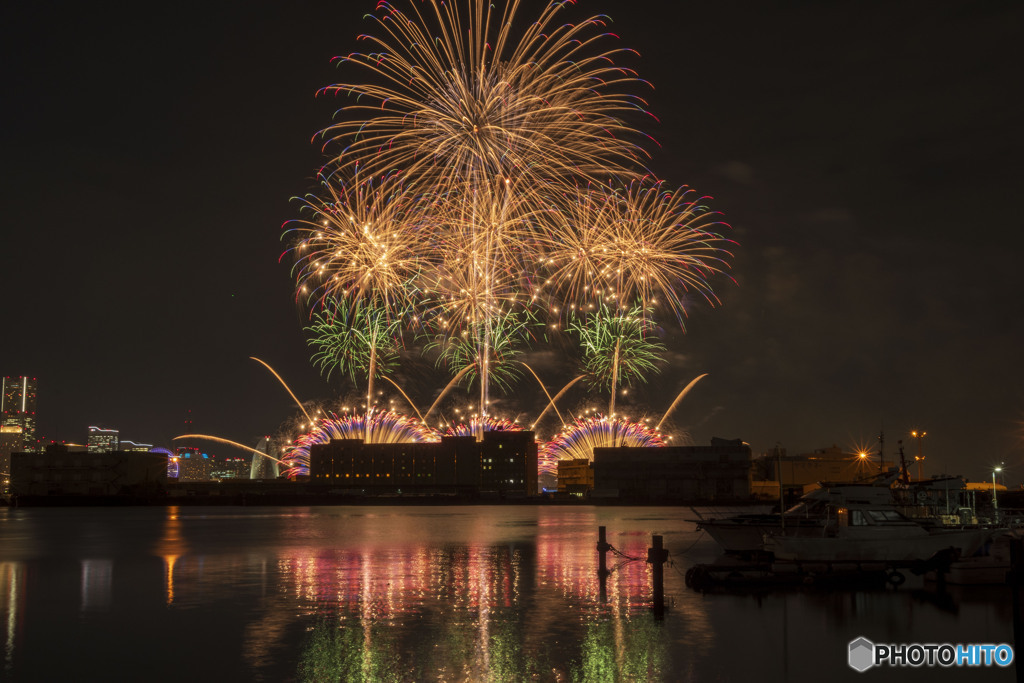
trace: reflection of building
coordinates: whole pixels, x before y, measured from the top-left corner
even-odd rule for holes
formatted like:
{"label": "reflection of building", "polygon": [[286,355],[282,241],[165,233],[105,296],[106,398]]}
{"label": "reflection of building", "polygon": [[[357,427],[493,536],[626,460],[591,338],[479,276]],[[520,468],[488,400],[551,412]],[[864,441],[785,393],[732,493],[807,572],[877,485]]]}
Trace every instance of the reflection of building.
{"label": "reflection of building", "polygon": [[38,495],[105,495],[128,494],[149,495],[162,491],[166,482],[166,462],[162,456],[118,451],[102,453],[71,453],[64,445],[51,445],[42,453],[21,452],[12,454],[11,465],[11,493],[15,495],[33,496]]}
{"label": "reflection of building", "polygon": [[211,462],[208,454],[202,453],[199,449],[192,447],[179,447],[174,450],[177,464],[177,477],[179,481],[205,481],[210,479],[211,469]]}
{"label": "reflection of building", "polygon": [[20,426],[12,426],[0,425],[0,494],[6,493],[6,484],[8,483],[10,467],[10,459],[11,453],[23,450],[22,439],[22,431]]}
{"label": "reflection of building", "polygon": [[594,491],[616,492],[620,497],[635,499],[703,501],[717,501],[747,499],[750,495],[751,452],[749,446],[740,440],[729,440],[713,438],[710,446],[663,447],[645,448],[627,447],[594,449]]}
{"label": "reflection of building", "polygon": [[373,490],[377,492],[401,491],[416,492],[461,492],[492,491],[507,495],[534,495],[537,490],[537,448],[533,432],[509,432],[487,431],[481,443],[473,437],[443,437],[440,443],[418,443],[366,444],[360,439],[335,439],[326,444],[316,445],[310,448],[310,483],[327,485],[341,489]]}
{"label": "reflection of building", "polygon": [[[20,428],[21,434],[21,441],[17,450],[35,451],[36,429],[36,379],[27,377],[4,377],[0,389],[0,425],[9,428]],[[12,429],[6,433],[15,433]]]}
{"label": "reflection of building", "polygon": [[90,426],[88,436],[88,452],[93,453],[109,452],[119,450],[119,431],[115,429],[105,429],[98,427]]}

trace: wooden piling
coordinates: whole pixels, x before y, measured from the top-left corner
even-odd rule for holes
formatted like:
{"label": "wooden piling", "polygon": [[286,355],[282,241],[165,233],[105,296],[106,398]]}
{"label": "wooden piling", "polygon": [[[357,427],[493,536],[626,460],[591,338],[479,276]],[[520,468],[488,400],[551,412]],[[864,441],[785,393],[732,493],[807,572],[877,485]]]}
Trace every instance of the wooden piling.
{"label": "wooden piling", "polygon": [[656,619],[662,619],[664,615],[664,563],[667,559],[667,552],[663,547],[663,537],[659,535],[652,535],[652,547],[648,549],[647,562],[652,565],[652,608]]}
{"label": "wooden piling", "polygon": [[599,526],[598,533],[599,536],[597,544],[597,549],[599,556],[598,576],[599,580],[600,598],[601,602],[607,602],[607,591],[606,580],[609,573],[606,563],[606,554],[611,548],[606,539],[606,526]]}

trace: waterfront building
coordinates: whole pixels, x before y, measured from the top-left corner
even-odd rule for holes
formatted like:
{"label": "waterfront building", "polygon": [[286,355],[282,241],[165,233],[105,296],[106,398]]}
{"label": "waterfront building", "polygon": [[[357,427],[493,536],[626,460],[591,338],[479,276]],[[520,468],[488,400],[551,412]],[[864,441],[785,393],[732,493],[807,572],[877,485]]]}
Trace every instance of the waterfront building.
{"label": "waterfront building", "polygon": [[[781,489],[788,496],[798,497],[809,490],[817,487],[819,482],[853,482],[865,479],[879,473],[881,464],[873,461],[867,454],[861,455],[845,452],[835,445],[829,448],[819,448],[810,453],[789,456],[784,449],[777,448],[775,452],[762,454],[752,471],[752,490],[756,496],[768,499],[777,499]],[[899,462],[888,462],[888,467],[895,466]]]}
{"label": "waterfront building", "polygon": [[533,431],[489,431],[484,433],[484,440],[480,442],[481,480],[480,485],[482,491],[497,491],[505,495],[521,492],[527,495],[535,495],[538,491],[538,448]]}
{"label": "waterfront building", "polygon": [[593,466],[594,488],[592,495],[614,496],[634,500],[724,502],[750,499],[751,451],[749,445],[738,439],[732,440],[713,438],[710,445],[702,446],[635,447],[613,447],[595,448]]}
{"label": "waterfront building", "polygon": [[443,437],[439,443],[415,443],[367,444],[361,439],[337,439],[310,448],[309,484],[328,486],[341,492],[382,493],[453,493],[468,494],[487,493],[506,497],[531,496],[537,493],[537,447],[533,431],[508,432],[488,431],[480,443],[472,436]]}
{"label": "waterfront building", "polygon": [[575,459],[559,460],[557,464],[557,491],[561,494],[567,494],[580,497],[588,494],[594,487],[594,471],[592,462],[587,459]]}
{"label": "waterfront building", "polygon": [[29,452],[36,450],[36,408],[37,394],[36,379],[25,376],[3,378],[0,388],[0,426],[6,427],[8,434],[17,433],[14,429],[20,429],[21,439],[19,449]]}
{"label": "waterfront building", "polygon": [[280,472],[280,464],[278,460],[270,456],[271,453],[280,458],[284,451],[272,438],[264,436],[257,444],[255,449],[260,452],[251,454],[250,463],[249,478],[256,480],[269,480],[278,479]]}
{"label": "waterfront building", "polygon": [[176,448],[174,457],[177,467],[177,480],[182,481],[208,481],[211,477],[211,463],[210,456],[197,448],[185,446]]}
{"label": "waterfront building", "polygon": [[0,425],[0,484],[2,484],[2,479],[6,479],[9,473],[10,463],[10,457],[13,452],[24,450],[22,442],[22,431],[20,427]]}
{"label": "waterfront building", "polygon": [[91,453],[98,453],[115,451],[119,450],[119,430],[113,429],[106,429],[94,426],[90,426],[88,429],[87,451]]}
{"label": "waterfront building", "polygon": [[15,452],[11,458],[11,494],[16,495],[32,496],[43,495],[156,495],[162,493],[167,481],[165,456],[123,451],[99,452],[72,452],[64,445],[54,444],[47,447],[44,452]]}
{"label": "waterfront building", "polygon": [[226,479],[250,479],[251,458],[238,456],[232,457],[219,457],[215,456],[210,459],[210,480],[219,481]]}

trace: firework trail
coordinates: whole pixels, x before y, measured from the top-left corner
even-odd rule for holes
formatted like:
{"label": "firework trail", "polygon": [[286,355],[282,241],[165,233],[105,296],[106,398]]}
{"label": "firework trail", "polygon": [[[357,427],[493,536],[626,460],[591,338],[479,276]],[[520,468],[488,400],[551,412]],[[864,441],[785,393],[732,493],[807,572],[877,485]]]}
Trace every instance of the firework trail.
{"label": "firework trail", "polygon": [[281,377],[269,364],[258,358],[254,357],[250,357],[251,360],[254,360],[262,365],[275,376],[285,389],[305,416],[307,420],[311,421],[312,419],[301,402],[297,398],[285,381]]}
{"label": "firework trail", "polygon": [[555,406],[558,400],[574,385],[581,380],[585,379],[586,375],[580,375],[569,381],[554,397],[549,399],[548,403],[531,425],[531,429],[535,429],[549,409],[554,409],[559,420],[564,425],[564,421]]}
{"label": "firework trail", "polygon": [[329,443],[331,439],[363,439],[367,443],[418,443],[438,440],[434,432],[424,426],[420,422],[392,412],[373,412],[367,420],[367,415],[340,415],[332,414],[315,422],[310,430],[297,437],[285,454],[284,460],[288,466],[284,473],[289,479],[295,476],[308,474],[310,448],[316,445]]}
{"label": "firework trail", "polygon": [[696,377],[678,394],[676,398],[666,411],[654,429],[658,430],[680,402],[700,380],[707,376],[707,372]]}
{"label": "firework trail", "polygon": [[614,419],[601,416],[592,418],[578,419],[566,426],[558,436],[543,445],[538,456],[540,471],[549,474],[557,473],[557,464],[559,460],[583,460],[592,461],[594,448],[601,447],[661,447],[666,445],[660,434],[643,423],[631,422],[621,418]]}
{"label": "firework trail", "polygon": [[253,448],[228,439],[214,436],[199,434],[183,434],[175,437],[171,440],[197,439],[210,441],[229,445],[252,453],[260,456],[269,458],[281,464],[285,464],[283,461],[273,457],[257,448]]}

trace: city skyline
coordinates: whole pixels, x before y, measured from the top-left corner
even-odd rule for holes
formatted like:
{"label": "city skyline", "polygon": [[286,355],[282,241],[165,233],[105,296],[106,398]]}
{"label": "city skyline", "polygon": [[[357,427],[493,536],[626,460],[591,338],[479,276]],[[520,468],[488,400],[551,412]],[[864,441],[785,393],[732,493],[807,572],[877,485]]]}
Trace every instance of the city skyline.
{"label": "city skyline", "polygon": [[[650,164],[656,172],[714,197],[739,244],[732,272],[739,286],[720,286],[721,307],[691,309],[686,334],[665,331],[671,366],[635,392],[657,417],[688,381],[707,372],[675,414],[698,444],[714,436],[745,439],[757,454],[781,443],[791,454],[831,446],[873,446],[884,428],[888,460],[901,438],[910,456],[923,446],[926,472],[950,471],[981,479],[1004,460],[1010,481],[1021,480],[1022,377],[1012,355],[1024,339],[1010,302],[1023,283],[1012,262],[1023,246],[1010,207],[1021,135],[1011,124],[1018,109],[1007,39],[1021,13],[937,4],[926,17],[900,5],[886,10],[885,24],[843,6],[805,7],[799,14],[757,6],[664,8],[657,16],[635,13],[622,1],[592,2],[574,9],[574,17],[607,11],[623,46],[642,52],[633,67],[653,84],[649,108],[661,120],[648,130],[663,146]],[[4,292],[34,284],[8,307],[12,327],[0,343],[0,374],[37,376],[40,383],[39,435],[61,440],[91,424],[107,424],[159,446],[187,430],[215,434],[246,443],[274,430],[296,413],[291,399],[251,355],[272,364],[303,400],[330,400],[342,385],[320,379],[301,330],[306,320],[294,307],[288,264],[278,264],[280,224],[296,215],[287,198],[310,190],[321,155],[308,138],[328,123],[336,102],[313,99],[313,93],[340,78],[329,58],[354,50],[366,7],[310,4],[301,15],[281,8],[213,9],[204,28],[175,16],[134,18],[68,8],[69,28],[57,25],[38,42],[12,35],[9,62],[34,66],[15,78],[13,97],[40,109],[9,112],[4,209],[12,235],[2,258]],[[538,349],[527,360],[552,392],[573,377],[562,359]],[[395,377],[419,403],[429,404],[437,383],[429,361]],[[42,35],[42,10],[24,7],[10,24],[28,37]],[[531,395],[507,406],[512,415],[542,406]],[[79,113],[72,138],[59,135],[69,109]],[[23,256],[41,254],[49,261],[40,276]],[[516,389],[541,395],[530,377]],[[96,315],[117,321],[98,333]],[[910,431],[928,430],[922,445]]]}

